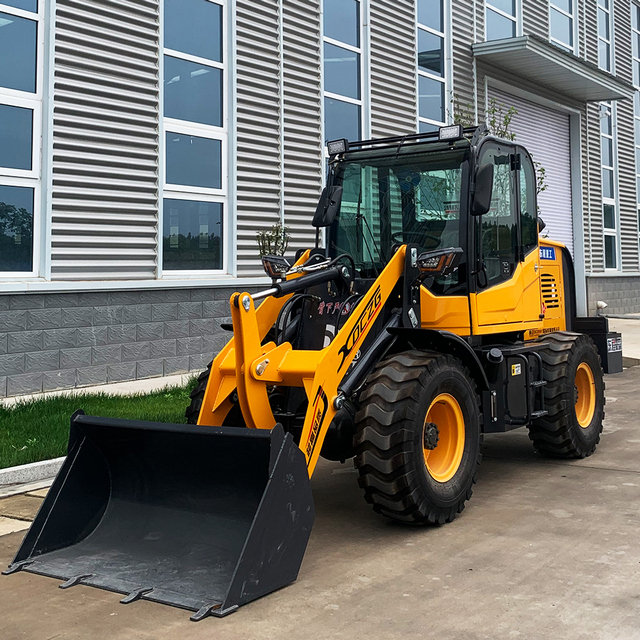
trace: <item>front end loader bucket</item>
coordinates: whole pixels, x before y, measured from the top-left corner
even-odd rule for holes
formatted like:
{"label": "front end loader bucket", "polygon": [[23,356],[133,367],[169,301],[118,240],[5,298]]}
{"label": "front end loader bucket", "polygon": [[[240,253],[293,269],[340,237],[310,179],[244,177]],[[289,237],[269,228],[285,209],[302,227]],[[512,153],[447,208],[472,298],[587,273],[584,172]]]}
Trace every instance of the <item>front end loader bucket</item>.
{"label": "front end loader bucket", "polygon": [[22,570],[66,580],[62,587],[85,584],[125,594],[124,603],[142,598],[195,611],[194,621],[210,615],[223,616],[246,603],[293,582],[297,577],[313,523],[315,512],[304,455],[278,424],[273,430],[165,424],[92,417],[79,412],[72,417],[68,456],[7,573]]}

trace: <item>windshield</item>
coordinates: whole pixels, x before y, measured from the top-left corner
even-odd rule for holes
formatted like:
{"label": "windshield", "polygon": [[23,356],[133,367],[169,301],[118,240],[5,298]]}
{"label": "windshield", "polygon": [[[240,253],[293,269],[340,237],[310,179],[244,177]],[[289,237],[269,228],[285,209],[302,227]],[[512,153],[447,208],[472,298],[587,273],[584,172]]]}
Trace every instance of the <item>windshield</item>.
{"label": "windshield", "polygon": [[[417,243],[422,251],[462,246],[460,222],[462,171],[467,158],[467,152],[446,152],[364,160],[360,162],[345,162],[337,167],[336,184],[344,186],[340,212],[331,230],[330,241],[330,255],[335,257],[343,252],[352,256],[362,277],[375,277],[390,259],[394,244]],[[449,284],[457,284],[460,276],[455,274]]]}

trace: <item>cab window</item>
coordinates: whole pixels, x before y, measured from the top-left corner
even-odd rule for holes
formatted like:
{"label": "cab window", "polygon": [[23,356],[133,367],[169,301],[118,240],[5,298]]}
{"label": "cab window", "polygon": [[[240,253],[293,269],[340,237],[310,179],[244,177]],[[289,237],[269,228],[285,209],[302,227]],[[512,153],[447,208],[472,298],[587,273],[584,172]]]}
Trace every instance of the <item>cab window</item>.
{"label": "cab window", "polygon": [[538,229],[536,197],[537,185],[535,172],[533,164],[529,156],[522,150],[520,150],[521,159],[520,182],[520,202],[522,243],[525,256],[538,245]]}
{"label": "cab window", "polygon": [[516,267],[518,243],[515,184],[511,161],[513,152],[510,148],[490,147],[485,149],[481,163],[494,163],[494,178],[491,208],[480,220],[480,244],[481,258],[486,274],[487,286],[491,286],[510,279]]}

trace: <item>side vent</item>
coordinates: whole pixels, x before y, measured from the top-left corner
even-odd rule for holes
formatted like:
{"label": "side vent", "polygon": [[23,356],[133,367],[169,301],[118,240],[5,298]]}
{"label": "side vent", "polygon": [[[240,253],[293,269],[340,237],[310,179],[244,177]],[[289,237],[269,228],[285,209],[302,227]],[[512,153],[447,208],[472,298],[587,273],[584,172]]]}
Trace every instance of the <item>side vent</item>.
{"label": "side vent", "polygon": [[542,297],[547,308],[559,308],[561,303],[560,292],[556,278],[550,274],[542,274],[541,279]]}

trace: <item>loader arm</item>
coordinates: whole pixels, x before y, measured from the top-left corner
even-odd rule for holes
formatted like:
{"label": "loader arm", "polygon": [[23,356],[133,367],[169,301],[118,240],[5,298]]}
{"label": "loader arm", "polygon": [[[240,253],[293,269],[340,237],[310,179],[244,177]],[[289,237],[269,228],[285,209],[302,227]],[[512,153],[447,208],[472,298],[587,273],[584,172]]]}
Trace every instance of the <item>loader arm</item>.
{"label": "loader arm", "polygon": [[[229,397],[237,387],[235,368],[231,371],[229,367],[223,365],[228,362],[235,362],[235,352],[237,344],[234,325],[234,335],[220,352],[213,360],[208,384],[205,393],[202,406],[197,424],[205,426],[221,426],[233,405]],[[280,298],[270,297],[265,300],[255,312],[259,341],[262,342],[277,319],[279,312],[291,295]],[[305,251],[293,267],[301,266],[309,259],[310,251]],[[290,279],[299,278],[301,274],[293,274]]]}
{"label": "loader arm", "polygon": [[204,425],[221,424],[220,417],[232,407],[228,396],[236,389],[240,406],[247,428],[273,429],[276,423],[269,403],[268,388],[274,385],[304,388],[309,401],[299,445],[306,459],[309,477],[315,469],[328,428],[338,409],[335,404],[339,394],[338,389],[363,341],[370,332],[396,285],[404,273],[406,246],[402,246],[395,254],[353,311],[331,343],[321,350],[297,350],[288,341],[278,346],[274,343],[262,344],[262,340],[282,307],[284,299],[267,298],[257,310],[250,293],[236,293],[230,298],[234,337],[214,361],[210,380],[198,423]]}

